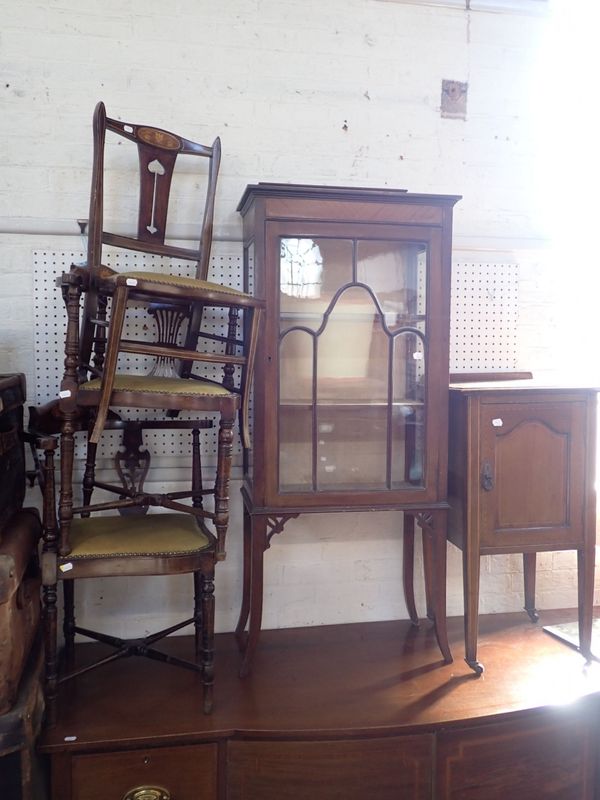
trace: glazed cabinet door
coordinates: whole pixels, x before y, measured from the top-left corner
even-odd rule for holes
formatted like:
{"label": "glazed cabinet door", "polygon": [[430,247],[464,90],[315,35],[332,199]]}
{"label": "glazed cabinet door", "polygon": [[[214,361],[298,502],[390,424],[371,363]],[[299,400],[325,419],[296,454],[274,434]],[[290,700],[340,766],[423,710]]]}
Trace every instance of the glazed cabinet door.
{"label": "glazed cabinet door", "polygon": [[558,399],[549,394],[547,400],[533,393],[529,399],[510,401],[495,397],[481,403],[480,424],[479,483],[480,542],[482,548],[521,546],[525,545],[574,547],[582,541],[584,531],[586,463],[586,402],[581,399]]}
{"label": "glazed cabinet door", "polygon": [[271,450],[266,461],[273,466],[268,478],[269,500],[272,504],[345,505],[363,502],[416,502],[435,499],[439,490],[439,443],[445,418],[447,349],[444,335],[446,310],[441,271],[441,236],[438,230],[352,224],[271,222],[266,225],[267,317],[265,329],[267,354],[265,416]]}

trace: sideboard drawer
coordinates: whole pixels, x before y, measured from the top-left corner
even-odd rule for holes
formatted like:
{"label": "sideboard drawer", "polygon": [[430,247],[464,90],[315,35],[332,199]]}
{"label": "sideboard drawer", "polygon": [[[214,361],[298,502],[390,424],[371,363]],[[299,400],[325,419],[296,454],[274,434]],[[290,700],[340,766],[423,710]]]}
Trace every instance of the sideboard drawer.
{"label": "sideboard drawer", "polygon": [[154,787],[166,790],[168,800],[217,800],[217,745],[207,744],[119,752],[78,755],[72,757],[72,800],[123,800],[131,790],[140,787]]}
{"label": "sideboard drawer", "polygon": [[341,741],[233,741],[228,744],[228,800],[330,800],[337,797],[346,800],[400,800],[429,800],[431,796],[431,767],[433,755],[433,736],[425,734],[398,737]]}

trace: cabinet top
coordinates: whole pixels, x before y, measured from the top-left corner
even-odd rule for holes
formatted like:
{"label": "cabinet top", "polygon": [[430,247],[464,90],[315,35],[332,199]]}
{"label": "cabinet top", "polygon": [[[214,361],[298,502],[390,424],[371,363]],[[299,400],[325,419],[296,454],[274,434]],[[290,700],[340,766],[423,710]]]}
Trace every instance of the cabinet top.
{"label": "cabinet top", "polygon": [[451,383],[449,387],[451,392],[468,395],[483,395],[501,392],[508,394],[520,392],[537,392],[568,393],[578,392],[585,393],[596,393],[600,391],[600,382],[581,382],[544,380],[533,380],[493,381],[485,382]]}
{"label": "cabinet top", "polygon": [[261,182],[257,184],[251,184],[247,186],[237,207],[237,211],[244,214],[252,202],[258,198],[287,198],[355,201],[362,202],[369,201],[393,203],[408,203],[446,205],[453,206],[462,196],[456,195],[419,194],[411,193],[404,189],[377,188],[365,187],[316,185]]}

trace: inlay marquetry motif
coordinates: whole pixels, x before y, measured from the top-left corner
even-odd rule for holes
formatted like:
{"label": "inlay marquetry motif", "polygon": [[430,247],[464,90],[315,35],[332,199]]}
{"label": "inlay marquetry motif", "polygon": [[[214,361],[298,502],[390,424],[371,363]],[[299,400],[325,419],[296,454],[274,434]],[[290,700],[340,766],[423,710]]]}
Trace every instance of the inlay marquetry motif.
{"label": "inlay marquetry motif", "polygon": [[155,225],[155,214],[157,190],[157,182],[158,178],[165,175],[166,171],[164,166],[156,159],[155,159],[149,163],[147,168],[150,173],[154,175],[154,182],[151,217],[150,224],[145,227],[152,234],[158,232],[158,229]]}
{"label": "inlay marquetry motif", "polygon": [[175,136],[167,132],[151,128],[141,127],[137,131],[137,135],[139,139],[148,144],[170,150],[178,150],[181,146],[181,141]]}

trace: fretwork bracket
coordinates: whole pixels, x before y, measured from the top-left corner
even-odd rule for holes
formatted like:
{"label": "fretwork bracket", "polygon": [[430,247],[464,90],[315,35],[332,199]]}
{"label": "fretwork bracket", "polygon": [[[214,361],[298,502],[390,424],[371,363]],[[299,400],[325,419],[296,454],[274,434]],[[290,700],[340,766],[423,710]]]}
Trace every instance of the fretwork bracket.
{"label": "fretwork bracket", "polygon": [[267,517],[267,521],[268,531],[266,541],[266,550],[270,547],[271,540],[275,535],[283,532],[286,523],[291,519],[299,517],[299,513],[290,513],[292,514],[273,515]]}

